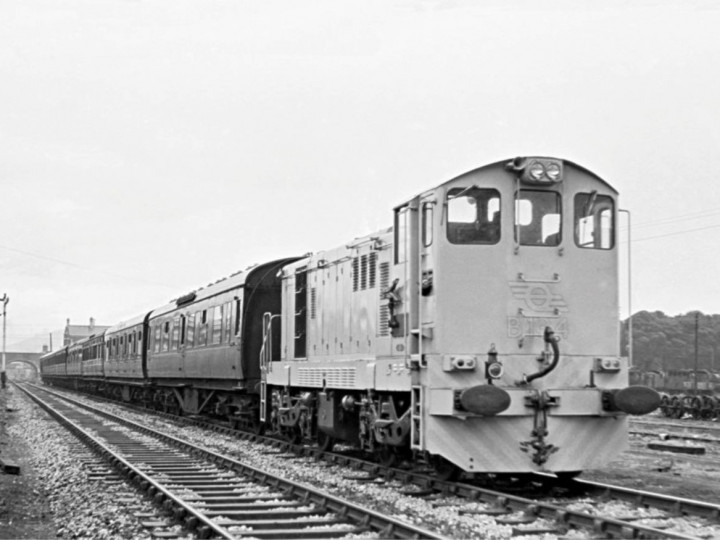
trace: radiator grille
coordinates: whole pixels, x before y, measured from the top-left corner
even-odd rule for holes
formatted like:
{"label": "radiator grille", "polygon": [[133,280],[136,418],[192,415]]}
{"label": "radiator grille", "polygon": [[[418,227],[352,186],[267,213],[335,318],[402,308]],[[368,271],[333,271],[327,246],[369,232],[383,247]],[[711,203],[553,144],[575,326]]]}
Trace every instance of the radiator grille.
{"label": "radiator grille", "polygon": [[310,319],[316,319],[317,299],[317,292],[315,287],[310,288]]}
{"label": "radiator grille", "polygon": [[352,261],[353,285],[353,291],[357,291],[359,287],[359,257],[354,257]]}
{"label": "radiator grille", "polygon": [[389,286],[389,275],[390,267],[389,263],[381,263],[379,271],[380,275],[380,282],[379,293],[380,299],[379,306],[379,320],[378,331],[380,336],[390,336],[389,321],[389,309],[387,303],[383,301],[383,293]]}
{"label": "radiator grille", "polygon": [[374,288],[376,284],[377,262],[377,254],[374,252],[352,258],[352,274],[353,292],[365,290]]}
{"label": "radiator grille", "polygon": [[321,387],[325,386],[333,388],[354,388],[356,384],[356,368],[352,367],[334,368],[313,368],[307,367],[298,369],[298,385],[312,387]]}

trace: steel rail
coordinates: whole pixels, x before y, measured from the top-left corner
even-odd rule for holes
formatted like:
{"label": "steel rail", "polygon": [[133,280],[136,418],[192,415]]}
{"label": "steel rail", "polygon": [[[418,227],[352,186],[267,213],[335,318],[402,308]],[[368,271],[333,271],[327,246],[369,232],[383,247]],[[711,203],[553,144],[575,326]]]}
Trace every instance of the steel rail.
{"label": "steel rail", "polygon": [[716,521],[720,520],[720,505],[678,497],[674,497],[650,492],[579,479],[574,479],[566,482],[568,486],[603,496],[660,509],[678,515],[690,515]]}
{"label": "steel rail", "polygon": [[313,503],[334,513],[343,516],[359,526],[367,527],[380,534],[382,538],[414,539],[418,538],[441,539],[446,537],[422,528],[392,518],[292,480],[281,478],[269,472],[249,465],[201,446],[155,430],[96,408],[63,395],[42,388],[43,391],[51,393],[64,400],[98,415],[153,437],[206,459],[258,482],[286,491],[289,495],[293,495],[308,503]]}
{"label": "steel rail", "polygon": [[[515,495],[470,484],[444,481],[426,474],[387,467],[355,457],[331,453],[325,453],[318,449],[293,444],[212,424],[202,420],[161,413],[159,414],[184,423],[210,428],[215,431],[234,435],[241,434],[248,440],[269,442],[284,449],[292,449],[301,455],[320,457],[333,463],[345,465],[376,476],[415,484],[427,490],[441,494],[462,497],[474,502],[486,503],[497,509],[502,509],[508,511],[523,511],[526,515],[555,521],[562,526],[573,526],[619,537],[690,539],[694,537],[636,524],[631,522],[574,511],[555,505],[521,497]],[[693,513],[694,508],[689,504],[685,507],[689,514],[707,518],[708,512]],[[659,494],[656,500],[662,502],[661,509],[668,509],[667,503],[662,498],[673,499]],[[207,450],[210,454],[217,455],[220,460],[227,459],[230,467],[236,461]],[[558,480],[553,475],[537,475],[546,479]],[[76,402],[89,410],[96,410],[91,406]],[[112,416],[112,414],[97,410],[98,414]],[[128,420],[120,419],[130,425],[138,425]],[[168,435],[161,435],[168,440],[175,438]],[[628,497],[624,500],[633,501],[637,500]],[[149,411],[143,408],[137,408],[142,411]],[[74,402],[72,398],[62,397]]]}
{"label": "steel rail", "polygon": [[197,520],[201,527],[205,527],[219,537],[230,540],[236,538],[226,529],[216,524],[209,518],[173,494],[162,485],[153,479],[76,423],[36,395],[22,387],[18,386],[23,392],[67,429],[73,433],[84,443],[111,463],[117,468],[122,470],[130,477],[140,482],[146,482],[148,486],[154,488],[156,492],[162,493],[166,500],[170,500],[178,507],[183,509],[188,515]]}
{"label": "steel rail", "polygon": [[[665,436],[663,440],[670,440],[672,439],[688,441],[709,443],[714,444],[720,444],[720,438],[714,437],[709,437],[685,433],[670,432],[666,432],[662,434]],[[631,429],[628,434],[653,437],[659,436],[658,432]]]}

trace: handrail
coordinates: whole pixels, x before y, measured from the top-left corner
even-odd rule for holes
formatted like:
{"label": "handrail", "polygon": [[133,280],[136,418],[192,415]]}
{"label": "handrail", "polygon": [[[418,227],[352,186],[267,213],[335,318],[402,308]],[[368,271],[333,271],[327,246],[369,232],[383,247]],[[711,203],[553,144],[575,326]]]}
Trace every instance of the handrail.
{"label": "handrail", "polygon": [[278,314],[272,314],[266,311],[263,315],[263,340],[260,352],[260,363],[261,371],[266,372],[271,371],[272,363],[272,321],[281,316]]}

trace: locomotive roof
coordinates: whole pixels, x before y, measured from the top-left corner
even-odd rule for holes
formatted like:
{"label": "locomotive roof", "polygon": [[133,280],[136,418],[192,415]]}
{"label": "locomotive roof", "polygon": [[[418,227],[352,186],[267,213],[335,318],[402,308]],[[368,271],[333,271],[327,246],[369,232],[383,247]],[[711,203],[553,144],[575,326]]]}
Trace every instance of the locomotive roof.
{"label": "locomotive roof", "polygon": [[294,261],[282,267],[285,276],[293,273],[298,269],[304,267],[310,269],[328,266],[348,257],[348,251],[372,244],[376,246],[381,245],[389,245],[384,240],[392,231],[392,227],[388,227],[366,235],[356,238],[350,242],[334,248],[308,253],[301,259]]}
{"label": "locomotive roof", "polygon": [[[484,165],[455,176],[439,185],[434,187],[429,190],[425,190],[419,193],[414,197],[396,206],[396,209],[405,206],[410,201],[437,188],[445,186],[461,178],[483,170],[495,168],[505,169],[506,165],[518,158],[511,158]],[[543,159],[554,159],[562,162],[565,167],[569,166],[584,172],[609,188],[613,193],[617,194],[617,190],[602,178],[588,169],[574,162],[560,158],[552,157],[543,157]],[[527,156],[527,159],[540,158],[540,156]]]}

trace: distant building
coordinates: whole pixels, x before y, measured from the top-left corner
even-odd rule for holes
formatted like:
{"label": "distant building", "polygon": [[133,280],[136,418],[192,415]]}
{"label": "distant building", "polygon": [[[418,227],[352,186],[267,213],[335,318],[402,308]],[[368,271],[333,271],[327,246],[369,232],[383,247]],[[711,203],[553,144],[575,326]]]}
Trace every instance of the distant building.
{"label": "distant building", "polygon": [[68,318],[64,333],[63,346],[67,346],[73,343],[101,332],[102,332],[110,326],[100,326],[95,324],[95,318],[89,318],[89,325],[70,325],[70,319]]}

